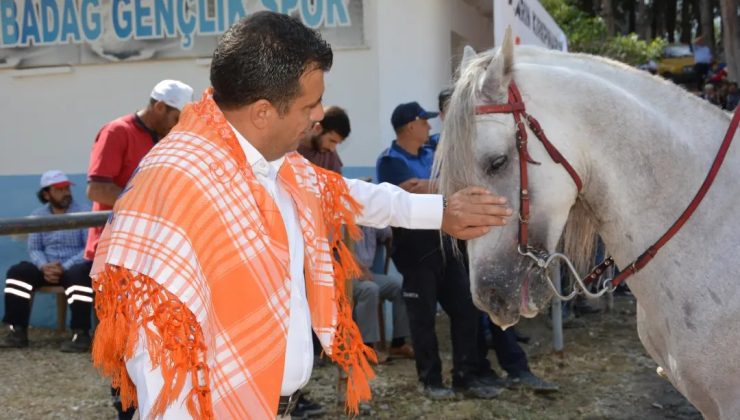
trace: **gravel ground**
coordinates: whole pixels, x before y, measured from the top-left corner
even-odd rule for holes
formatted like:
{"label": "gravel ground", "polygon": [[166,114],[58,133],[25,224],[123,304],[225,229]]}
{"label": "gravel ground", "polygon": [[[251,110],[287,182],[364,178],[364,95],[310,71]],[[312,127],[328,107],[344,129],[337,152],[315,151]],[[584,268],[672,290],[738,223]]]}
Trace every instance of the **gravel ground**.
{"label": "gravel ground", "polygon": [[[670,384],[655,374],[656,365],[644,351],[636,334],[634,300],[628,297],[616,297],[614,311],[575,319],[565,331],[565,353],[556,355],[551,349],[551,335],[544,317],[523,321],[518,328],[533,338],[531,344],[525,346],[533,372],[561,385],[560,393],[546,395],[523,391],[507,390],[495,400],[458,400],[446,402],[432,402],[420,396],[417,386],[413,360],[396,360],[376,368],[377,378],[373,383],[373,400],[363,412],[363,418],[397,419],[701,419],[700,415]],[[32,329],[30,333],[31,348],[16,350],[0,349],[0,369],[3,379],[0,383],[1,419],[115,419],[107,384],[92,368],[88,354],[62,354],[57,349],[63,337],[50,330]],[[343,418],[342,409],[336,402],[337,369],[331,365],[316,369],[308,388],[310,398],[324,405],[327,410],[326,418]],[[450,371],[449,323],[445,315],[439,315],[438,329],[445,373]],[[489,356],[495,364],[495,355],[491,351]]]}

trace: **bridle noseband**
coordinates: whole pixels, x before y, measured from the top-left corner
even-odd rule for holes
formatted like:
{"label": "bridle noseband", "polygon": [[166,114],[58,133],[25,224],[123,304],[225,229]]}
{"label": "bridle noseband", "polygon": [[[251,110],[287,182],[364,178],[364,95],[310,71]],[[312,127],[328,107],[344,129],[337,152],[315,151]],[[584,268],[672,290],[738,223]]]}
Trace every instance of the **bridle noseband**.
{"label": "bridle noseband", "polygon": [[516,143],[519,156],[520,178],[519,240],[518,247],[519,253],[534,260],[538,266],[544,270],[550,287],[562,301],[572,299],[579,292],[576,288],[566,297],[555,286],[546,269],[555,260],[563,260],[583,293],[591,297],[598,297],[613,289],[620,283],[640,270],[652,260],[660,249],[674,236],[691,216],[701,202],[716,176],[729,148],[740,120],[740,114],[737,109],[707,177],[692,201],[678,219],[659,240],[630,264],[614,278],[600,282],[601,288],[595,293],[590,292],[589,284],[599,279],[609,266],[614,264],[613,258],[608,257],[583,278],[579,276],[568,257],[561,253],[549,253],[544,250],[538,250],[528,244],[528,227],[530,215],[528,177],[528,164],[540,164],[531,158],[527,145],[527,125],[541,142],[553,161],[563,166],[573,180],[580,194],[584,185],[573,167],[549,140],[536,119],[526,112],[526,108],[516,84],[512,80],[508,90],[508,103],[499,105],[482,105],[475,108],[476,115],[495,114],[512,114],[516,125]]}

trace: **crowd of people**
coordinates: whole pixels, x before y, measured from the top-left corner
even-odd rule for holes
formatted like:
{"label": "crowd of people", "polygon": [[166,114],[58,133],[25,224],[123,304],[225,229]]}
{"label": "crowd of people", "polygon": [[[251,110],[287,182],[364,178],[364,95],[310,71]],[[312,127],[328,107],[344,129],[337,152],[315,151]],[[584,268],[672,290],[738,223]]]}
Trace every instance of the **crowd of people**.
{"label": "crowd of people", "polygon": [[737,82],[728,79],[728,75],[725,64],[715,61],[710,47],[706,44],[703,36],[698,36],[695,40],[693,45],[694,65],[694,70],[698,79],[698,85],[700,89],[699,95],[704,99],[713,104],[723,109],[731,112],[735,110],[740,99],[740,95]]}
{"label": "crowd of people", "polygon": [[709,102],[729,112],[734,112],[740,100],[740,93],[738,90],[738,83],[736,82],[727,81],[726,77],[721,79],[715,80],[709,79],[704,85],[700,96]]}

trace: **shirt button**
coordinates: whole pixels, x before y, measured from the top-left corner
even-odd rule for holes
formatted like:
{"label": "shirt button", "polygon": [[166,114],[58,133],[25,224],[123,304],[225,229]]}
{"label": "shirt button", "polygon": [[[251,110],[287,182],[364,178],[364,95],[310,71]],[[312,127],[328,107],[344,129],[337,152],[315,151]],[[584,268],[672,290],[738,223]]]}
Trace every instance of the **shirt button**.
{"label": "shirt button", "polygon": [[261,160],[262,161],[257,162],[255,166],[255,169],[262,175],[266,175],[267,173],[267,163]]}

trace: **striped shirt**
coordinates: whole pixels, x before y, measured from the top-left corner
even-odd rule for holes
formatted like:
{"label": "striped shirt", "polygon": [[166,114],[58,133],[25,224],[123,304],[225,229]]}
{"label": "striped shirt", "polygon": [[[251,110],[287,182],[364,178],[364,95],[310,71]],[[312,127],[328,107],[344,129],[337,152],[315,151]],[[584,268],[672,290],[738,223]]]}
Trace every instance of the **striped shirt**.
{"label": "striped shirt", "polygon": [[[84,253],[87,237],[87,229],[76,229],[74,230],[60,230],[47,232],[31,233],[28,237],[28,251],[32,262],[39,268],[43,265],[52,262],[60,262],[65,270],[76,264],[83,262]],[[33,216],[44,216],[53,215],[50,205],[48,204],[35,210],[30,214]],[[66,213],[74,213],[88,210],[73,201],[68,208]]]}

